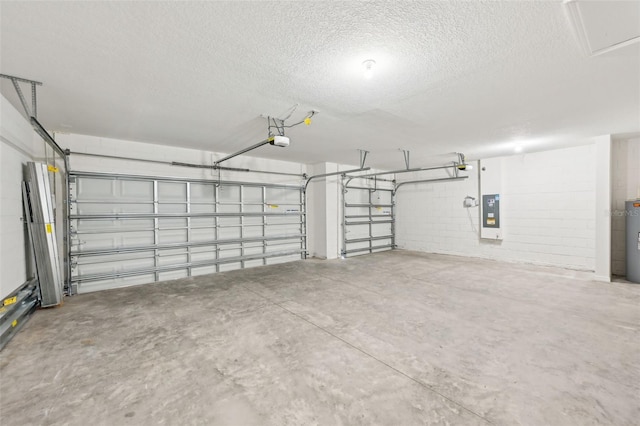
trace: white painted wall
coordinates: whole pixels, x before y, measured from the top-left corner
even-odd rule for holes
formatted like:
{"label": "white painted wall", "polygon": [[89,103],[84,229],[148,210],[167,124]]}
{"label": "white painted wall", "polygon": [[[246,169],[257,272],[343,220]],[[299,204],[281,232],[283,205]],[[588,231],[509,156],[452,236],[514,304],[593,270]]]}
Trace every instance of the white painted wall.
{"label": "white painted wall", "polygon": [[[309,230],[308,249],[310,256],[325,259],[333,259],[337,258],[337,235],[336,231],[338,224],[338,219],[335,214],[338,208],[338,187],[337,182],[340,176],[331,176],[311,181],[307,190]],[[321,163],[313,166],[310,170],[310,175],[319,175],[338,171],[338,165],[334,163]]]}
{"label": "white painted wall", "polygon": [[[581,270],[595,271],[596,178],[594,171],[596,160],[595,144],[589,144],[565,149],[502,157],[502,186],[501,209],[503,224],[503,241],[479,240],[479,208],[463,208],[463,198],[468,195],[479,198],[478,190],[479,186],[477,161],[473,171],[467,173],[468,180],[402,186],[397,195],[397,242],[400,248],[440,253],[560,266]],[[402,176],[403,180],[412,180],[421,177],[444,177],[443,170],[411,176]]]}
{"label": "white painted wall", "polygon": [[42,156],[42,140],[36,135],[31,126],[26,120],[4,97],[0,97],[0,173],[1,177],[0,194],[0,297],[7,296],[34,275],[31,250],[25,223],[22,219],[23,213],[22,193],[21,184],[24,179],[26,163]]}
{"label": "white painted wall", "polygon": [[640,138],[636,138],[612,141],[612,203],[611,207],[612,217],[612,274],[624,276],[626,272],[626,244],[625,217],[624,213],[626,200],[640,199]]}
{"label": "white painted wall", "polygon": [[595,226],[596,241],[595,252],[595,279],[599,281],[611,282],[611,238],[612,222],[610,212],[610,207],[612,202],[611,189],[611,180],[612,174],[611,169],[612,163],[611,159],[612,143],[610,135],[607,135],[594,138],[595,150],[595,173],[596,181],[595,204],[596,215]]}

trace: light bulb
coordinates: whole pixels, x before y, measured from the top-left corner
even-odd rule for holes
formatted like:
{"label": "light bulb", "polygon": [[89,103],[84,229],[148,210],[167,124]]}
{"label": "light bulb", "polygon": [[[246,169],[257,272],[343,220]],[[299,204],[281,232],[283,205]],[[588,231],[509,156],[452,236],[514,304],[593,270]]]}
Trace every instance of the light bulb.
{"label": "light bulb", "polygon": [[374,59],[367,59],[369,60],[365,60],[362,64],[364,69],[364,75],[363,73],[364,78],[368,79],[372,78],[374,73],[373,70],[376,63]]}

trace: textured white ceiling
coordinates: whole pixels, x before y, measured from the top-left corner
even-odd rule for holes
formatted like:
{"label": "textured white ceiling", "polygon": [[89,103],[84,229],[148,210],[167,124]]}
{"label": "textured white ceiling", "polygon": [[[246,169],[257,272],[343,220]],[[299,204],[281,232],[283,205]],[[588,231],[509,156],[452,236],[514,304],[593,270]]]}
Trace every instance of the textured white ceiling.
{"label": "textured white ceiling", "polygon": [[[400,168],[404,163],[399,148],[410,150],[414,167],[432,156],[459,150],[473,157],[510,153],[513,144],[520,143],[528,150],[544,149],[595,135],[640,132],[640,43],[599,57],[587,57],[580,47],[562,2],[475,1],[365,2],[4,2],[0,3],[0,72],[45,82],[38,93],[40,119],[48,129],[233,153],[266,137],[266,122],[259,114],[277,115],[300,103],[296,119],[312,108],[321,111],[310,126],[290,129],[291,146],[286,149],[263,147],[251,155],[313,163],[323,161],[358,163],[357,148],[369,149],[371,166]],[[377,60],[376,75],[370,80],[362,79],[361,61],[370,58]],[[12,85],[2,82],[2,93],[15,101]]]}

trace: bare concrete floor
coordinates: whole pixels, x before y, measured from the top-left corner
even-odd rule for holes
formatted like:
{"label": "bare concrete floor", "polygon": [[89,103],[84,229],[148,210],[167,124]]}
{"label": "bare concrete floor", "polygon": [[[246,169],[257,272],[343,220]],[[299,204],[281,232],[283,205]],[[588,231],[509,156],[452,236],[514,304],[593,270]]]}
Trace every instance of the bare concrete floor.
{"label": "bare concrete floor", "polygon": [[622,283],[604,284],[577,278],[568,271],[446,256],[394,251],[340,261],[309,260],[73,297],[60,308],[39,311],[0,355],[0,422],[4,425],[48,424],[93,425],[196,424],[217,425],[306,425],[521,424],[534,425],[639,424],[640,416],[640,286]]}

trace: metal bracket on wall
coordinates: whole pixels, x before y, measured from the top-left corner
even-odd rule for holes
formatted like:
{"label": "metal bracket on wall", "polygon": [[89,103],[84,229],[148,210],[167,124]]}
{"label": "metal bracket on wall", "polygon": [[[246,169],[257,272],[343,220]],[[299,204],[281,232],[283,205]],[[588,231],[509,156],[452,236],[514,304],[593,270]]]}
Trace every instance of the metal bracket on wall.
{"label": "metal bracket on wall", "polygon": [[410,151],[406,150],[401,150],[403,153],[405,164],[407,170],[410,169]]}
{"label": "metal bracket on wall", "polygon": [[5,346],[26,322],[37,307],[39,295],[38,288],[38,282],[36,278],[32,278],[26,282],[16,290],[0,301],[0,351]]}
{"label": "metal bracket on wall", "polygon": [[[4,74],[0,74],[0,77],[5,78],[11,80],[21,102],[27,116],[37,118],[37,107],[36,86],[40,86],[44,83],[32,80]],[[20,82],[30,84],[31,88],[31,93],[32,97],[31,102],[31,109],[27,104],[26,100],[19,84]]]}

